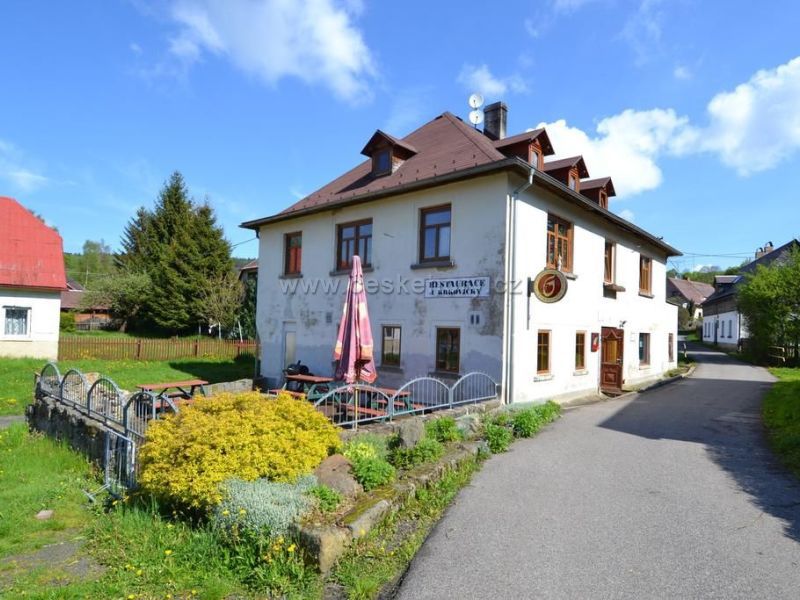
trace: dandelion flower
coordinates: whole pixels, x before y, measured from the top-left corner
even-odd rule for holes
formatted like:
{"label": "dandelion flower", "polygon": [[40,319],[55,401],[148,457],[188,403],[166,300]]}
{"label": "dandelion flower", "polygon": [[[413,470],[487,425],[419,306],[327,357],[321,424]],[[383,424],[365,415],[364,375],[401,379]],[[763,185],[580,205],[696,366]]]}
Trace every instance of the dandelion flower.
{"label": "dandelion flower", "polygon": [[296,545],[295,544],[291,544],[287,549],[287,550],[289,553],[293,553],[295,551],[296,547]]}
{"label": "dandelion flower", "polygon": [[141,576],[143,574],[143,570],[142,569],[138,569],[136,572],[137,577],[138,576]]}
{"label": "dandelion flower", "polygon": [[165,555],[167,556],[171,555],[173,551],[170,549],[166,549],[164,552]]}

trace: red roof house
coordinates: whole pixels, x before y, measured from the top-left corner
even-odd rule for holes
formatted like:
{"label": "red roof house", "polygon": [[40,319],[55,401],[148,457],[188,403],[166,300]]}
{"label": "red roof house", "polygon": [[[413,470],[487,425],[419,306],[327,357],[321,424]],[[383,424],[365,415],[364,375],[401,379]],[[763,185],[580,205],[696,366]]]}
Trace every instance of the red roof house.
{"label": "red roof house", "polygon": [[0,356],[28,356],[53,359],[57,358],[61,291],[67,289],[61,235],[12,198],[0,196]]}

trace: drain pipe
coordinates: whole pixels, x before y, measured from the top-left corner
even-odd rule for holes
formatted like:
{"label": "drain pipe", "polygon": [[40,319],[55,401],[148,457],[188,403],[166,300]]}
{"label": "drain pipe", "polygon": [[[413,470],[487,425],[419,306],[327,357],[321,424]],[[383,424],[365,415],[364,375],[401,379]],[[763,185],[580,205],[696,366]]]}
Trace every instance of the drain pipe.
{"label": "drain pipe", "polygon": [[517,275],[516,260],[517,253],[516,248],[516,207],[520,194],[529,188],[533,183],[535,168],[530,168],[527,181],[507,196],[506,248],[505,252],[506,260],[505,308],[505,324],[504,349],[505,359],[503,363],[502,378],[503,394],[506,404],[510,404],[513,400],[514,363],[513,359],[515,322],[514,291],[513,287],[514,279]]}

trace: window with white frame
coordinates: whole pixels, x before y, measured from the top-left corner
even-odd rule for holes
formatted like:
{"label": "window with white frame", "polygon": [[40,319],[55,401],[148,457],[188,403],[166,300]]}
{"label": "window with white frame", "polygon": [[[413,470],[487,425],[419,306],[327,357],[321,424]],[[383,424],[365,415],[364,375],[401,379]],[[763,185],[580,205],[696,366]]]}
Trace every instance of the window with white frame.
{"label": "window with white frame", "polygon": [[10,306],[4,306],[4,327],[3,331],[5,336],[20,337],[25,337],[29,335],[30,325],[30,308],[26,307]]}

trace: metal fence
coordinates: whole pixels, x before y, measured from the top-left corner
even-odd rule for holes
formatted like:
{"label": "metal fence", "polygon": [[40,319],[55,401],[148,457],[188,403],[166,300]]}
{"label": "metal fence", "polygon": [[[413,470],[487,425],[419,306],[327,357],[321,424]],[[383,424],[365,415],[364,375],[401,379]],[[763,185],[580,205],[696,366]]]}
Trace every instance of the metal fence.
{"label": "metal fence", "polygon": [[472,372],[463,376],[451,385],[433,377],[422,377],[411,380],[396,390],[388,390],[364,384],[341,385],[330,390],[314,402],[315,407],[337,425],[346,426],[379,421],[390,421],[397,417],[455,407],[463,404],[476,403],[497,398],[500,391],[499,386],[493,378],[486,373]]}
{"label": "metal fence", "polygon": [[102,464],[104,481],[100,490],[106,490],[115,495],[120,495],[135,485],[138,464],[136,458],[138,445],[142,443],[148,423],[167,412],[178,413],[179,409],[170,398],[157,396],[149,391],[139,391],[127,395],[111,378],[101,377],[91,383],[83,373],[76,369],[70,369],[62,377],[56,363],[47,363],[35,378],[35,392],[37,397],[46,396],[65,406],[82,413],[102,424],[105,437]]}

